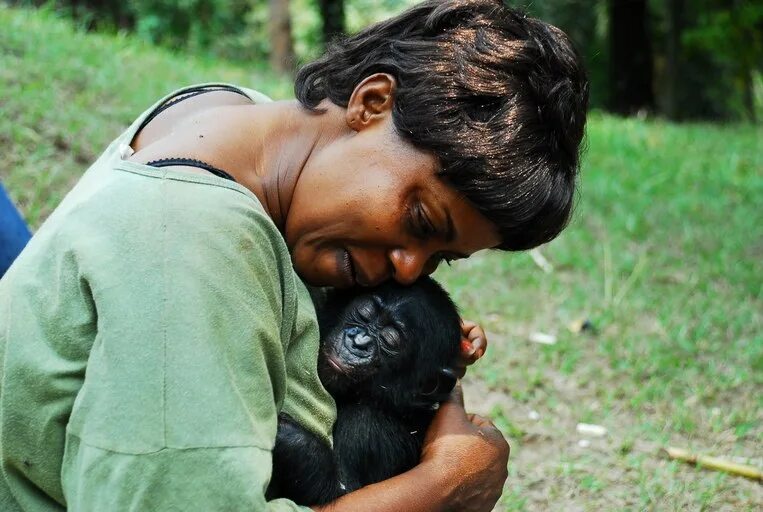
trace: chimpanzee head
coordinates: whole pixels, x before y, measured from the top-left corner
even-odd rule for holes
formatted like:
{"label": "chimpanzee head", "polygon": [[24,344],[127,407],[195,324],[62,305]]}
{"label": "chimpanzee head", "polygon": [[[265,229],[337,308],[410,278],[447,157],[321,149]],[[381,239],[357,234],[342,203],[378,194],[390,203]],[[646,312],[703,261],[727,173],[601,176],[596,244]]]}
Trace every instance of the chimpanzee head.
{"label": "chimpanzee head", "polygon": [[319,373],[322,383],[337,400],[346,399],[368,401],[397,408],[431,408],[437,403],[445,399],[454,386],[456,377],[450,368],[459,355],[461,333],[457,309],[445,291],[431,278],[424,277],[409,287],[391,281],[373,289],[336,290],[328,296],[325,305],[319,308],[319,318],[321,329],[321,353],[319,359]]}

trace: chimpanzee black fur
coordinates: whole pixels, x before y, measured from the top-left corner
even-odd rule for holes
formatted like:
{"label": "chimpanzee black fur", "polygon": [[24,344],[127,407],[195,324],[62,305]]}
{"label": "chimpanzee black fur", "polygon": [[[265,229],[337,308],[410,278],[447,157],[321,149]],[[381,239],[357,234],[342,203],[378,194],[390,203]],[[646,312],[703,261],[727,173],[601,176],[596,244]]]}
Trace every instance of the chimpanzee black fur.
{"label": "chimpanzee black fur", "polygon": [[329,292],[323,304],[316,303],[321,334],[321,347],[318,364],[320,380],[337,402],[337,418],[333,433],[334,451],[283,413],[280,418],[273,458],[273,473],[267,495],[269,499],[285,497],[303,505],[317,505],[331,501],[346,493],[404,472],[418,463],[425,434],[439,403],[445,399],[455,385],[456,377],[450,369],[460,350],[460,328],[458,311],[447,294],[433,279],[423,278],[410,287],[389,282],[377,288]]}

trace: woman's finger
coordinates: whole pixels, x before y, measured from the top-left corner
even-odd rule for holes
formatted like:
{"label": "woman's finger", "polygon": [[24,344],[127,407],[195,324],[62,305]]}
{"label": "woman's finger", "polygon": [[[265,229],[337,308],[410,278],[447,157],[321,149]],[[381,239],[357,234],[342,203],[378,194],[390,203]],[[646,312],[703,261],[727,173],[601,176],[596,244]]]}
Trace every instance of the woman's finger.
{"label": "woman's finger", "polygon": [[466,365],[472,364],[482,357],[485,352],[485,341],[482,339],[478,339],[473,342],[462,338],[461,343],[461,358]]}
{"label": "woman's finger", "polygon": [[478,427],[483,427],[496,428],[494,424],[491,420],[480,415],[479,414],[467,413],[467,417],[471,423]]}
{"label": "woman's finger", "polygon": [[484,355],[487,345],[487,343],[485,339],[481,337],[477,337],[471,341],[471,348],[472,352],[471,353],[475,361]]}
{"label": "woman's finger", "polygon": [[470,330],[477,326],[477,323],[473,321],[464,319],[461,319],[462,332],[463,332],[465,336],[467,335]]}
{"label": "woman's finger", "polygon": [[462,329],[461,351],[462,357],[467,364],[471,364],[482,357],[485,353],[488,345],[486,335],[484,331],[479,325],[472,321],[462,319],[461,323]]}

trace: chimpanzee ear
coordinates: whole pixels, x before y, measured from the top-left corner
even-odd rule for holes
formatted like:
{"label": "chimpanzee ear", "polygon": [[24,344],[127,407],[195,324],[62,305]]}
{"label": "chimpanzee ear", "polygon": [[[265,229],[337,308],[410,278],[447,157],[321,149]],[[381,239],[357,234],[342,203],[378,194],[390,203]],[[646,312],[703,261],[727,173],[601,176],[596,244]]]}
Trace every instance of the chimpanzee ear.
{"label": "chimpanzee ear", "polygon": [[447,399],[454,387],[456,387],[456,383],[458,380],[456,373],[452,368],[441,368],[440,371],[440,392],[445,394],[445,398],[440,401]]}
{"label": "chimpanzee ear", "polygon": [[423,383],[419,390],[419,401],[431,406],[435,406],[440,402],[445,401],[456,384],[457,377],[454,371],[450,368],[442,368],[429,380]]}
{"label": "chimpanzee ear", "polygon": [[442,389],[447,391],[445,392],[449,395],[457,383],[457,378],[456,374],[452,368],[446,367],[447,368],[442,368],[440,372],[441,378],[440,384]]}

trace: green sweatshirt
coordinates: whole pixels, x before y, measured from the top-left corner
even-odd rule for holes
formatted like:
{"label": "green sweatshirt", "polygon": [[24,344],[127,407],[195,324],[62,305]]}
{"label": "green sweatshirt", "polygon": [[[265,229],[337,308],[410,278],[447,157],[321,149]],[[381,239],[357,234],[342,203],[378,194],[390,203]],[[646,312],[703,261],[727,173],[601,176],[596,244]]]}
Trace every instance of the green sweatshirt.
{"label": "green sweatshirt", "polygon": [[[305,510],[286,500],[265,501],[279,411],[287,412],[307,428],[329,440],[336,406],[317,378],[318,328],[307,288],[296,275],[283,238],[254,195],[241,185],[218,177],[147,166],[122,159],[141,121],[155,108],[182,89],[157,102],[114,141],[46,221],[0,283],[0,508],[2,512],[68,510],[83,511],[218,511]],[[254,101],[270,101],[257,92],[242,88]]]}

